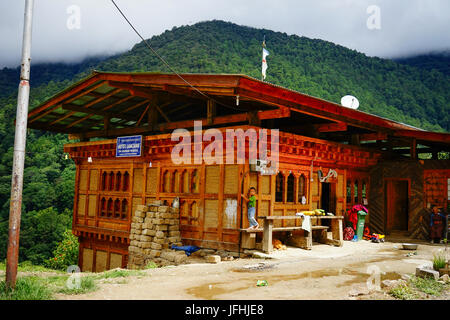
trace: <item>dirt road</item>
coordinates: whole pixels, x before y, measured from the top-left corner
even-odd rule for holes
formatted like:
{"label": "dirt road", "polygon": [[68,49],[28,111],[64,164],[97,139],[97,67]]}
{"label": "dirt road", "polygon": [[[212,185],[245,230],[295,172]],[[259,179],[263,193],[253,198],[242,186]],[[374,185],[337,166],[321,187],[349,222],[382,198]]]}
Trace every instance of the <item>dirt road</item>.
{"label": "dirt road", "polygon": [[[348,294],[357,291],[368,291],[367,280],[374,285],[379,281],[387,279],[398,279],[405,274],[413,274],[417,265],[430,264],[434,252],[444,247],[422,243],[416,254],[407,258],[406,254],[410,251],[400,250],[401,244],[388,242],[378,244],[365,241],[355,242],[346,242],[341,248],[324,245],[315,245],[311,251],[293,248],[271,254],[272,259],[254,259],[246,258],[217,264],[195,263],[185,265],[146,270],[145,276],[135,277],[128,277],[120,283],[103,283],[98,291],[82,295],[71,296],[59,295],[58,299],[225,299],[356,299]],[[360,298],[391,299],[388,295],[381,293],[376,293],[358,297]],[[256,287],[257,280],[267,280],[268,286]]]}

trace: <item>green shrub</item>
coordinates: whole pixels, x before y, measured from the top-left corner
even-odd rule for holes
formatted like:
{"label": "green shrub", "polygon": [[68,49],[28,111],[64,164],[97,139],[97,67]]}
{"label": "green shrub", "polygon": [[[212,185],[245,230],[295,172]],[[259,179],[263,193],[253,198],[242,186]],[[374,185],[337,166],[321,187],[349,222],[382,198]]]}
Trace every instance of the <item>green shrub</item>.
{"label": "green shrub", "polygon": [[419,290],[427,294],[435,296],[439,296],[444,289],[444,285],[438,282],[431,278],[426,278],[414,277],[411,279],[411,283]]}
{"label": "green shrub", "polygon": [[418,297],[417,296],[414,292],[409,286],[405,284],[402,284],[390,289],[389,294],[391,294],[394,298],[404,300],[410,300],[415,299]]}
{"label": "green shrub", "polygon": [[437,271],[442,268],[445,268],[446,264],[446,259],[444,255],[440,254],[435,254],[433,258],[433,269]]}
{"label": "green shrub", "polygon": [[45,265],[50,268],[55,269],[62,270],[66,270],[68,266],[73,265],[77,265],[78,261],[78,255],[79,245],[76,237],[72,234],[70,230],[66,230],[63,235],[63,240],[58,244],[56,248],[53,252],[53,257],[45,261]]}
{"label": "green shrub", "polygon": [[50,289],[37,277],[23,277],[17,279],[15,290],[7,289],[5,281],[0,281],[0,300],[47,300],[52,299],[52,293]]}

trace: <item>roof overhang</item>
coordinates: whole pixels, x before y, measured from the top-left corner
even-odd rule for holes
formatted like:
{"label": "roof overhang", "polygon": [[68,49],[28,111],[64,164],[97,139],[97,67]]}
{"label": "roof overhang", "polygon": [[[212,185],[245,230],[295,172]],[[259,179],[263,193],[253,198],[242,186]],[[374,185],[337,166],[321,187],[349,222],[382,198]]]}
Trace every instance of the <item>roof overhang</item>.
{"label": "roof overhang", "polygon": [[[230,74],[196,74],[124,73],[93,72],[90,76],[64,90],[29,112],[28,127],[48,131],[67,133],[83,138],[104,137],[112,137],[129,134],[142,134],[150,132],[167,132],[174,129],[192,127],[193,120],[201,120],[205,126],[223,125],[250,121],[252,116],[261,120],[287,118],[296,113],[326,122],[318,125],[323,132],[344,131],[350,126],[367,130],[367,134],[389,135],[404,138],[450,144],[450,134],[429,132],[410,126],[364,112],[347,108],[335,103],[314,97],[265,82],[244,75]],[[155,112],[161,121],[155,121]]]}

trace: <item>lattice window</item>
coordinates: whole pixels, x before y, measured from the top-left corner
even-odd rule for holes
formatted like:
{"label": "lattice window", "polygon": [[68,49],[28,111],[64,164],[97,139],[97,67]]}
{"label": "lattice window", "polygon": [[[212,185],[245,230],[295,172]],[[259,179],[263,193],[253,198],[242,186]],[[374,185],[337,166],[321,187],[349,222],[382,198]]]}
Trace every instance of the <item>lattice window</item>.
{"label": "lattice window", "polygon": [[121,190],[122,176],[120,171],[116,173],[116,176],[115,191],[119,191]]}
{"label": "lattice window", "polygon": [[179,193],[180,191],[180,174],[176,169],[173,174],[172,191],[174,193]]}
{"label": "lattice window", "polygon": [[287,202],[294,202],[294,192],[295,178],[293,174],[292,173],[288,175],[287,182]]}
{"label": "lattice window", "polygon": [[191,189],[191,192],[194,193],[199,193],[199,177],[198,170],[196,169],[192,171]]}
{"label": "lattice window", "polygon": [[302,199],[304,196],[307,200],[307,184],[306,186],[307,180],[305,176],[306,175],[301,174],[298,179],[298,202],[301,203],[302,203]]}
{"label": "lattice window", "polygon": [[190,185],[189,180],[189,172],[186,170],[185,170],[182,175],[182,180],[181,184],[182,186],[182,192],[185,193],[190,193],[189,186]]}
{"label": "lattice window", "polygon": [[352,184],[350,180],[347,180],[346,193],[346,200],[347,204],[351,204],[352,202]]}
{"label": "lattice window", "polygon": [[283,202],[284,184],[284,177],[282,173],[280,172],[279,172],[276,177],[276,186],[275,201],[278,202]]}
{"label": "lattice window", "polygon": [[128,172],[129,171],[125,171],[123,178],[123,182],[122,191],[129,191],[130,180],[130,176]]}

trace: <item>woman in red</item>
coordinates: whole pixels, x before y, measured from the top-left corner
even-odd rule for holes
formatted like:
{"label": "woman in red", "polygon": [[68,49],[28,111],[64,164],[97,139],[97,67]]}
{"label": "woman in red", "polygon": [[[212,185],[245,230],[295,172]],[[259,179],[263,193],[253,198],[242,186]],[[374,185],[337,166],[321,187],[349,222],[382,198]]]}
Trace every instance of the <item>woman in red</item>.
{"label": "woman in red", "polygon": [[432,243],[440,243],[441,238],[443,233],[443,229],[445,225],[445,221],[446,217],[442,214],[437,206],[433,206],[432,211],[430,224],[431,228],[431,237]]}

